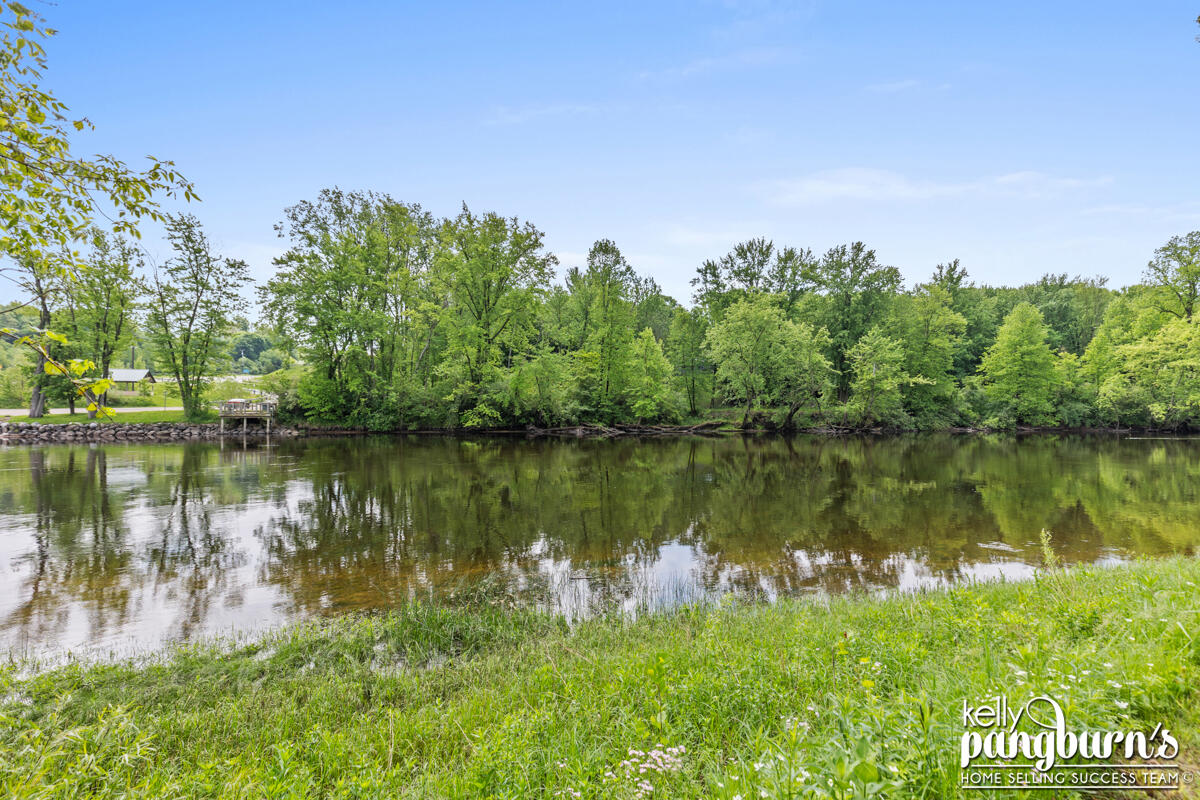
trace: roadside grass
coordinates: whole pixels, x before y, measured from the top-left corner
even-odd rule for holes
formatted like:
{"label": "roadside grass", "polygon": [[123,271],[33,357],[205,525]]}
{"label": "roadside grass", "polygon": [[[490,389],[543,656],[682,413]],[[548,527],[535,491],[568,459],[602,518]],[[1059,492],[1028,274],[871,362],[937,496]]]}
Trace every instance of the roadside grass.
{"label": "roadside grass", "polygon": [[1177,557],[1112,568],[1090,567],[1047,572],[1028,582],[980,584],[919,593],[795,599],[764,606],[731,601],[628,619],[617,615],[573,624],[537,612],[500,609],[481,598],[461,609],[414,605],[376,616],[338,618],[285,629],[253,643],[186,647],[136,662],[60,666],[41,671],[26,663],[0,668],[0,797],[535,798],[740,798],[975,797],[958,787],[962,704],[1006,692],[1014,704],[1045,692],[1061,700],[1072,729],[1170,729],[1194,763],[1200,723],[1200,560]]}
{"label": "roadside grass", "polygon": [[102,424],[122,423],[126,424],[137,423],[182,422],[186,421],[182,411],[147,410],[149,411],[123,412],[114,414],[110,417],[98,416],[94,419],[89,419],[86,413],[66,414],[49,414],[40,418],[33,418],[26,416],[16,416],[8,417],[6,421],[11,422],[37,422],[43,424],[63,424],[96,422]]}

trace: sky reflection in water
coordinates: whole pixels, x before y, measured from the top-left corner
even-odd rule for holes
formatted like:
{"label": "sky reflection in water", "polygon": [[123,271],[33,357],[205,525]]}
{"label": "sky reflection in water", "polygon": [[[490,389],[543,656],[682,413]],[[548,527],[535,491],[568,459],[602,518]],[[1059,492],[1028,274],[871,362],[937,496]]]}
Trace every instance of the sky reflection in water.
{"label": "sky reflection in water", "polygon": [[933,585],[965,580],[1028,577],[1042,560],[1039,531],[1050,529],[1058,556],[1066,563],[1119,561],[1133,556],[1195,551],[1200,541],[1200,441],[1067,436],[983,437],[925,435],[887,438],[750,438],[564,441],[414,437],[293,441],[270,446],[219,444],[14,447],[0,448],[0,653],[131,652],[200,636],[249,633],[297,619],[351,610],[380,609],[420,597],[455,602],[473,592],[579,615],[600,607],[657,608],[732,592],[765,596]]}

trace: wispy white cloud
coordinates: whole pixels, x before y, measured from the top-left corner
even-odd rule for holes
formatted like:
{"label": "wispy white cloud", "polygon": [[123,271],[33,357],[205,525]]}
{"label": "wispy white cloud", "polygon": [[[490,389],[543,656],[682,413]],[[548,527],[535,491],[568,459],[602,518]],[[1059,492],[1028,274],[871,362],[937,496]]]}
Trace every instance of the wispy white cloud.
{"label": "wispy white cloud", "polygon": [[711,29],[713,38],[725,41],[745,41],[769,35],[777,35],[781,29],[815,17],[821,4],[818,0],[725,0],[719,3],[730,13],[730,17],[725,23]]}
{"label": "wispy white cloud", "polygon": [[997,186],[1027,193],[1043,194],[1057,191],[1097,187],[1112,183],[1112,178],[1108,176],[1085,178],[1051,176],[1037,171],[1026,170],[1004,174],[991,179]]}
{"label": "wispy white cloud", "polygon": [[1095,217],[1152,220],[1175,224],[1200,224],[1200,203],[1183,203],[1162,206],[1135,204],[1108,204],[1086,208],[1080,213],[1084,216]]}
{"label": "wispy white cloud", "polygon": [[668,245],[678,247],[729,247],[736,243],[761,234],[765,224],[761,222],[747,222],[719,228],[676,223],[666,225],[662,230],[662,241]]}
{"label": "wispy white cloud", "polygon": [[786,48],[766,47],[758,47],[741,50],[723,55],[697,58],[683,64],[659,69],[645,70],[638,74],[640,80],[678,80],[744,69],[776,65],[788,62],[794,57],[794,52]]}
{"label": "wispy white cloud", "polygon": [[793,179],[766,181],[756,187],[769,201],[781,204],[804,204],[848,200],[885,202],[903,200],[922,200],[971,194],[1016,195],[1026,197],[1037,197],[1112,183],[1109,177],[1084,178],[1058,177],[1035,171],[1024,171],[960,181],[948,181],[913,178],[894,171],[865,168],[846,168],[818,172]]}
{"label": "wispy white cloud", "polygon": [[517,106],[499,106],[493,109],[485,121],[487,125],[518,125],[546,118],[591,115],[599,113],[602,109],[599,105],[584,103],[557,103],[549,104]]}
{"label": "wispy white cloud", "polygon": [[959,193],[967,188],[970,184],[917,180],[893,171],[864,168],[845,168],[818,172],[798,178],[769,181],[763,186],[769,199],[782,204],[813,203],[847,199],[854,200],[884,200],[925,199]]}

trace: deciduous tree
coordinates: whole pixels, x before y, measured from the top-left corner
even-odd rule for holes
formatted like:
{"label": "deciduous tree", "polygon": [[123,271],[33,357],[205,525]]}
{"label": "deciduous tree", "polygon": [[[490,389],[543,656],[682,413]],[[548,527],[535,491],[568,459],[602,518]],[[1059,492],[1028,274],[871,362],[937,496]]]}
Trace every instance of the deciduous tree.
{"label": "deciduous tree", "polygon": [[712,364],[708,357],[704,344],[709,325],[708,320],[702,309],[697,307],[689,310],[677,309],[672,320],[670,332],[667,341],[667,351],[684,390],[689,415],[698,415],[700,399],[706,392],[711,392]]}
{"label": "deciduous tree", "polygon": [[1173,237],[1155,252],[1154,258],[1149,262],[1146,273],[1146,281],[1159,289],[1156,305],[1163,312],[1191,321],[1200,297],[1200,231],[1194,231],[1185,235]]}
{"label": "deciduous tree", "polygon": [[756,401],[769,398],[773,381],[784,355],[786,341],[782,333],[785,320],[782,314],[767,295],[756,295],[731,305],[721,320],[710,328],[706,336],[706,346],[716,367],[716,377],[729,398],[744,405],[743,426],[748,425],[751,411]]}
{"label": "deciduous tree", "polygon": [[[71,135],[93,127],[86,117],[71,116],[66,105],[41,83],[47,65],[44,41],[55,33],[41,18],[16,1],[0,5],[0,145],[0,253],[16,265],[38,264],[38,269],[61,275],[80,264],[74,248],[91,226],[104,219],[115,233],[138,237],[138,222],[144,218],[164,220],[158,201],[162,196],[197,199],[192,185],[177,172],[172,162],[148,157],[149,166],[139,171],[109,154],[83,158],[71,151]],[[63,376],[95,407],[105,386],[79,377],[89,369],[84,363],[60,363],[47,351],[50,342],[64,338],[60,335],[0,330],[4,338],[35,350],[41,370]],[[42,416],[46,399],[36,388],[31,403],[31,416]]]}
{"label": "deciduous tree", "polygon": [[825,328],[816,329],[808,323],[785,321],[782,327],[782,350],[776,378],[775,398],[787,408],[783,428],[792,428],[796,413],[810,403],[814,403],[818,416],[822,415],[822,402],[833,390],[835,375],[830,361],[826,355],[832,342]]}
{"label": "deciduous tree", "polygon": [[185,414],[191,419],[203,417],[203,390],[224,353],[225,334],[233,316],[244,309],[247,304],[241,290],[249,281],[248,267],[244,261],[222,257],[214,251],[198,220],[192,215],[169,216],[167,223],[167,238],[174,252],[172,257],[153,271],[149,292],[148,332],[160,360],[177,381]]}
{"label": "deciduous tree", "polygon": [[[65,321],[64,331],[82,357],[92,361],[96,367],[97,377],[107,378],[114,356],[132,340],[135,326],[133,317],[141,301],[144,287],[138,272],[142,264],[142,258],[131,242],[119,235],[109,235],[98,229],[91,231],[91,249],[85,256],[86,267],[74,271],[64,282],[66,303],[61,315]],[[88,415],[94,417],[97,410],[91,409]]]}
{"label": "deciduous tree", "polygon": [[844,398],[850,390],[851,372],[848,360],[849,351],[868,330],[881,319],[888,303],[899,287],[901,280],[899,271],[894,267],[879,264],[874,250],[870,250],[861,242],[831,248],[814,268],[813,284],[826,300],[815,323],[826,328],[832,339],[832,364],[838,375],[838,394]]}
{"label": "deciduous tree", "polygon": [[905,368],[905,354],[900,342],[886,336],[880,328],[873,328],[856,342],[846,355],[852,373],[850,398],[846,406],[847,419],[859,425],[886,424],[900,424],[908,421],[903,405],[903,394],[906,386],[916,383],[927,383],[928,379],[910,375]]}
{"label": "deciduous tree", "polygon": [[1047,330],[1040,311],[1030,303],[1024,302],[1015,307],[1005,319],[998,333],[996,341],[983,358],[980,369],[984,377],[987,396],[1002,416],[1016,423],[1049,424],[1054,420],[1054,402],[1058,378],[1054,354],[1047,342]]}
{"label": "deciduous tree", "polygon": [[490,390],[486,385],[498,379],[500,367],[527,348],[534,329],[536,302],[549,285],[557,258],[544,250],[544,234],[531,224],[490,212],[478,216],[464,206],[459,216],[443,225],[435,260],[447,280],[451,304],[446,312],[447,350],[442,365],[443,376],[450,382],[448,395],[454,398],[466,424],[473,426],[495,424],[500,418],[499,408],[485,394]]}

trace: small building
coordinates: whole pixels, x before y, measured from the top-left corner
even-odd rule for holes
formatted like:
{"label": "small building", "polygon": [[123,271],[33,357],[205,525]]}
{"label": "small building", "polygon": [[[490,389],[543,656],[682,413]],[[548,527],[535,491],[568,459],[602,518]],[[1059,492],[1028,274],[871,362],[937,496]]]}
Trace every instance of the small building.
{"label": "small building", "polygon": [[156,380],[151,370],[145,369],[116,368],[110,370],[109,379],[118,385],[126,383],[129,390],[135,390],[138,384],[144,381],[153,384]]}

